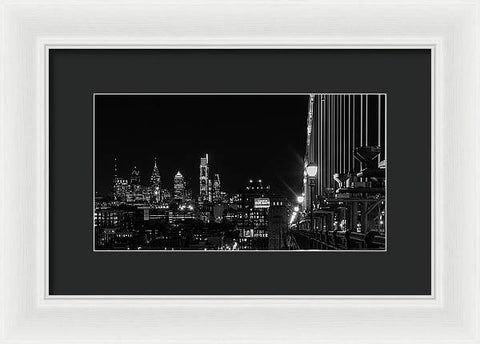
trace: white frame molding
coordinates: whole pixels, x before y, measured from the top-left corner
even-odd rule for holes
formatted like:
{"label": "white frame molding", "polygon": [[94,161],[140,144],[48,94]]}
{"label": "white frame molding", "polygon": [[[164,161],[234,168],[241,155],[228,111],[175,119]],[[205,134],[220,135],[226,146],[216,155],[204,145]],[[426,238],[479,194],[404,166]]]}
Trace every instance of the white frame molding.
{"label": "white frame molding", "polygon": [[[480,74],[480,0],[421,0],[405,2],[398,0],[372,0],[362,3],[348,0],[291,2],[287,1],[193,0],[166,1],[132,0],[46,0],[0,0],[1,25],[0,82],[0,343],[103,343],[112,342],[135,343],[226,343],[308,343],[312,342],[365,343],[480,343],[480,236],[479,232]],[[48,296],[47,290],[48,212],[48,92],[46,80],[47,50],[52,47],[77,48],[232,48],[338,49],[353,48],[431,48],[433,53],[432,73],[434,77],[432,97],[432,216],[434,273],[432,295],[427,297],[293,296],[258,297],[233,296],[138,297],[77,296],[59,297]]]}

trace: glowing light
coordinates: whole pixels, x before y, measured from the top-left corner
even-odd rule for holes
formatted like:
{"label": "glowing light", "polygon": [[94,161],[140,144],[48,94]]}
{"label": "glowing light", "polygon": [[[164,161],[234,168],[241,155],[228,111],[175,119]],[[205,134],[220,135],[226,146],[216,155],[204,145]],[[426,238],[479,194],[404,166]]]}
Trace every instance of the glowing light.
{"label": "glowing light", "polygon": [[297,206],[295,206],[294,209],[295,212],[298,212],[299,211],[299,207]]}
{"label": "glowing light", "polygon": [[303,196],[298,196],[297,199],[298,204],[299,203],[303,203],[304,200],[304,196],[302,195]]}
{"label": "glowing light", "polygon": [[307,175],[312,178],[316,176],[318,170],[318,166],[317,166],[314,164],[309,164],[306,168]]}
{"label": "glowing light", "polygon": [[294,222],[297,215],[297,212],[293,212],[291,217],[290,220],[290,224],[292,224]]}
{"label": "glowing light", "polygon": [[360,223],[357,223],[357,227],[356,225],[357,229],[357,232],[361,232],[361,227],[362,227]]}

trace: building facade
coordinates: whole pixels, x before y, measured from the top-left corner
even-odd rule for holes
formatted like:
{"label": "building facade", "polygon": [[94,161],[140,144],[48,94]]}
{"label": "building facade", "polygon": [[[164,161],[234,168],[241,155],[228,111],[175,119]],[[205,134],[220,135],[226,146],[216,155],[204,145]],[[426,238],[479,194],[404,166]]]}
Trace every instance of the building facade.
{"label": "building facade", "polygon": [[212,201],[216,203],[220,202],[222,197],[221,192],[221,186],[220,175],[215,173],[213,183]]}
{"label": "building facade", "polygon": [[285,249],[287,244],[287,236],[288,226],[289,210],[287,206],[287,200],[282,197],[273,197],[272,196],[268,213],[268,250],[278,250]]}
{"label": "building facade", "polygon": [[185,197],[185,183],[183,175],[182,175],[179,170],[176,175],[174,177],[174,187],[173,196],[174,200],[179,202],[183,202]]}
{"label": "building facade", "polygon": [[200,175],[199,180],[200,184],[199,189],[199,200],[203,202],[204,202],[208,201],[210,197],[209,194],[209,171],[208,158],[208,154],[206,154],[205,157],[201,157],[200,162]]}
{"label": "building facade", "polygon": [[158,204],[162,202],[161,193],[161,178],[157,165],[156,158],[154,161],[154,165],[150,180],[150,202],[154,204]]}
{"label": "building facade", "polygon": [[270,197],[271,193],[270,186],[265,186],[261,180],[250,180],[248,185],[241,190],[241,219],[237,225],[240,231],[239,236],[241,249],[267,249],[268,245],[268,210],[270,206]]}

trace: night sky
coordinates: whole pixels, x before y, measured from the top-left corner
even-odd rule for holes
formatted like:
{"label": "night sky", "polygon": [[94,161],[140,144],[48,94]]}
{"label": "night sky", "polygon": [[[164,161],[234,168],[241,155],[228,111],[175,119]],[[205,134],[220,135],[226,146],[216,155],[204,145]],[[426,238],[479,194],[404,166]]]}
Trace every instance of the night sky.
{"label": "night sky", "polygon": [[172,189],[174,173],[180,170],[187,182],[187,188],[192,189],[194,196],[198,195],[200,157],[209,154],[210,176],[216,173],[220,174],[222,189],[229,193],[236,192],[248,183],[248,179],[261,179],[279,193],[292,199],[301,192],[303,173],[303,160],[306,142],[306,123],[309,95],[95,95],[95,165],[97,195],[111,195],[115,156],[117,158],[119,176],[130,179],[131,170],[135,166],[139,167],[142,184],[147,185],[152,171],[155,156],[162,180],[162,187]]}

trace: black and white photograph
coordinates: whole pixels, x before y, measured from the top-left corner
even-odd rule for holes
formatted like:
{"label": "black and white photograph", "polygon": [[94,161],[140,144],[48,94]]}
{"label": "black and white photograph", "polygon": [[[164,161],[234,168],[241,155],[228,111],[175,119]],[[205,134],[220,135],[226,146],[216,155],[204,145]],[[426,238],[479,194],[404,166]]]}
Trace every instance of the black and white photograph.
{"label": "black and white photograph", "polygon": [[0,64],[0,156],[0,344],[99,343],[146,344],[151,343],[274,344],[287,343],[480,344],[480,196],[480,43],[480,0],[429,1],[225,1],[39,0],[3,2]]}
{"label": "black and white photograph", "polygon": [[95,251],[327,251],[386,251],[387,225],[386,186],[387,178],[386,137],[387,93],[95,93],[93,97],[94,139],[94,222],[92,227]]}

